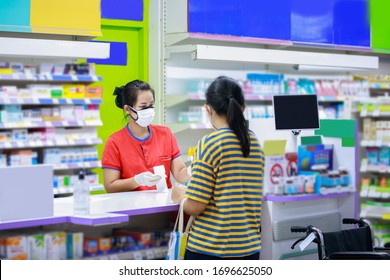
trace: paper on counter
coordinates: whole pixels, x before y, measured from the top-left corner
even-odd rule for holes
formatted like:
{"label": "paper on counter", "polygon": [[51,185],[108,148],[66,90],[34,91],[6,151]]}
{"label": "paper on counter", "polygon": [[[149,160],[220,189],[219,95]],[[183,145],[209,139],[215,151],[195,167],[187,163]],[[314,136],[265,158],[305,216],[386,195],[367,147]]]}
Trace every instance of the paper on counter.
{"label": "paper on counter", "polygon": [[165,168],[164,165],[159,165],[161,166],[155,166],[153,167],[154,171],[154,174],[160,175],[161,177],[161,179],[157,182],[156,187],[158,192],[167,192],[168,190],[168,189],[165,178],[166,178]]}

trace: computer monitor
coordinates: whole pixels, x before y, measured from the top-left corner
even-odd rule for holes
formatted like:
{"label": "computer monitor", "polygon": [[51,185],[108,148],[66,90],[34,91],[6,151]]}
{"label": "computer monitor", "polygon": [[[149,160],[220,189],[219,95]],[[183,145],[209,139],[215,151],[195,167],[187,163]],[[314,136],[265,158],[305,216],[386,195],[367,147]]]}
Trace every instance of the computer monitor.
{"label": "computer monitor", "polygon": [[275,122],[275,130],[288,130],[297,131],[307,129],[313,129],[311,130],[319,129],[319,121],[318,106],[317,95],[313,94],[307,94],[303,95],[275,95],[273,98],[274,118]]}

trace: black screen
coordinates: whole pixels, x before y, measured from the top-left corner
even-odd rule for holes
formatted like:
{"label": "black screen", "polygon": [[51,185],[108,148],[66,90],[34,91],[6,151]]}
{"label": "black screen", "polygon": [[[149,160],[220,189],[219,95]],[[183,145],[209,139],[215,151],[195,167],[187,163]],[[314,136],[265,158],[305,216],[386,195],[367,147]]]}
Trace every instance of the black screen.
{"label": "black screen", "polygon": [[278,95],[274,96],[273,101],[275,124],[276,130],[282,130],[289,129],[293,130],[306,129],[318,129],[319,127],[318,104],[317,99],[317,95],[313,94],[308,94],[304,95]]}

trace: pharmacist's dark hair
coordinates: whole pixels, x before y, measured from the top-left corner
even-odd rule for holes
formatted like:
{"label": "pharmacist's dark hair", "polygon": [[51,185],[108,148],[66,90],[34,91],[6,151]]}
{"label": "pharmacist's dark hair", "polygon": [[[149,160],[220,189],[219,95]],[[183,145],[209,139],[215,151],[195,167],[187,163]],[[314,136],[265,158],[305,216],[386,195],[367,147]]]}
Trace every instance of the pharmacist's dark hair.
{"label": "pharmacist's dark hair", "polygon": [[247,123],[244,117],[243,111],[245,108],[245,101],[242,89],[236,80],[224,76],[220,76],[211,83],[206,92],[206,103],[220,116],[226,116],[229,127],[234,131],[239,140],[244,157],[248,157],[250,153],[250,137]]}
{"label": "pharmacist's dark hair", "polygon": [[123,109],[124,105],[128,105],[132,107],[136,104],[138,97],[140,91],[151,91],[153,95],[153,100],[155,97],[155,93],[153,88],[147,83],[143,81],[139,80],[134,80],[121,87],[116,87],[113,93],[116,97],[115,99],[115,103],[118,108]]}

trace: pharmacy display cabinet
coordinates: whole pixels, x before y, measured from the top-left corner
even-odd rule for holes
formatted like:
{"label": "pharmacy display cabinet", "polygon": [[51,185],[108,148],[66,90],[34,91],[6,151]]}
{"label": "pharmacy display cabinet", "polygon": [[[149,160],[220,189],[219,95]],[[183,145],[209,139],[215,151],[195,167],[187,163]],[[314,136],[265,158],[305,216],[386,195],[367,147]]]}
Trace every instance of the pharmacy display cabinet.
{"label": "pharmacy display cabinet", "polygon": [[[102,77],[95,75],[94,64],[82,63],[77,63],[77,58],[104,58],[109,56],[109,44],[102,44],[80,41],[49,39],[0,37],[0,164],[0,168],[41,164],[49,164],[53,166],[54,173],[53,180],[54,194],[72,193],[72,186],[75,179],[74,170],[81,168],[90,169],[101,166],[94,146],[102,143],[97,134],[97,127],[101,125],[99,106],[102,101],[102,89],[94,83],[101,81]],[[93,190],[102,188],[95,174],[89,172],[87,176]]]}

